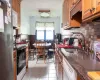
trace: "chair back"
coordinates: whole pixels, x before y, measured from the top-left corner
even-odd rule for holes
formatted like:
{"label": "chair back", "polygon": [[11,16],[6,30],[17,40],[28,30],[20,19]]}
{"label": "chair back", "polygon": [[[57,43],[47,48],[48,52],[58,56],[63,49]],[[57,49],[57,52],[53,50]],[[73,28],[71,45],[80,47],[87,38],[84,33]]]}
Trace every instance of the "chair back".
{"label": "chair back", "polygon": [[36,45],[37,55],[44,55],[45,53],[45,42],[44,42],[38,41],[40,42],[36,42]]}

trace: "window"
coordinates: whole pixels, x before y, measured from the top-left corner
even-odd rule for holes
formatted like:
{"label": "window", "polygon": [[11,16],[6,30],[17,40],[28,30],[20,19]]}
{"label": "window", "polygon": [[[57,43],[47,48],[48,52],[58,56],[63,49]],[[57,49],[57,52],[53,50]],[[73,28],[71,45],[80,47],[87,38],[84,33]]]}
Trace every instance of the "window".
{"label": "window", "polygon": [[37,40],[44,40],[44,30],[37,30],[37,35],[36,33],[37,37]]}
{"label": "window", "polygon": [[52,22],[47,23],[41,22],[37,22],[36,25],[36,39],[39,40],[53,40],[54,38],[54,23]]}
{"label": "window", "polygon": [[54,38],[54,30],[46,30],[46,40],[53,40]]}

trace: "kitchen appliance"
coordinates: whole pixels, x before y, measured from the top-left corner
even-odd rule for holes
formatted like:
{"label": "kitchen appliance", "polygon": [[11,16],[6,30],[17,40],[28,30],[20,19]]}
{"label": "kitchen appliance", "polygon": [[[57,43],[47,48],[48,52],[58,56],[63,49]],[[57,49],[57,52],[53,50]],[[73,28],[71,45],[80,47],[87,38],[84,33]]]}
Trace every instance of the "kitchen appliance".
{"label": "kitchen appliance", "polygon": [[65,71],[67,75],[67,79],[65,80],[77,80],[77,75],[76,71],[72,68],[68,61],[63,57],[63,70]]}
{"label": "kitchen appliance", "polygon": [[58,42],[59,45],[61,41],[62,43],[62,37],[61,33],[57,33],[56,36],[56,38]]}
{"label": "kitchen appliance", "polygon": [[[2,32],[0,31],[0,80],[13,80],[14,79],[13,76],[13,32],[12,21],[9,21],[8,19],[8,23],[6,19],[7,15],[7,7],[10,6],[6,3],[9,3],[7,1],[11,2],[11,0],[0,0],[0,9],[4,10],[3,11],[3,15],[1,18],[1,14],[0,17],[0,21],[1,19],[2,18],[3,19],[4,29],[4,31]],[[1,22],[0,24],[0,29],[1,31]],[[7,16],[10,18],[11,18],[11,16]]]}
{"label": "kitchen appliance", "polygon": [[17,45],[17,80],[22,80],[22,79],[26,72],[26,48],[24,44],[21,44]]}

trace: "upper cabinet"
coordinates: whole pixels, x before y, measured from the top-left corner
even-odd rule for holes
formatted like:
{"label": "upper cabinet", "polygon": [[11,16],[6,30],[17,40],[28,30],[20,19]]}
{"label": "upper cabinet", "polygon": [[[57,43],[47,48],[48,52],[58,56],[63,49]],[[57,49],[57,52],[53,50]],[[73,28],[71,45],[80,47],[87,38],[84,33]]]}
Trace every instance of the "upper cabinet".
{"label": "upper cabinet", "polygon": [[92,11],[92,0],[82,0],[82,18],[83,20],[88,17],[92,15],[93,14]]}
{"label": "upper cabinet", "polygon": [[74,0],[74,1],[71,8],[70,9],[70,26],[75,27],[80,27],[82,20],[82,0]]}
{"label": "upper cabinet", "polygon": [[100,0],[82,0],[82,18],[83,22],[89,22],[99,17],[100,15]]}
{"label": "upper cabinet", "polygon": [[16,10],[17,16],[17,21],[18,25],[17,23],[18,26],[16,27],[20,27],[20,4],[21,0],[12,0],[12,7],[15,12]]}
{"label": "upper cabinet", "polygon": [[100,0],[96,0],[96,12],[100,12]]}
{"label": "upper cabinet", "polygon": [[82,21],[82,1],[80,0],[65,0],[63,6],[63,26],[67,26],[68,25],[70,27],[80,27],[80,25]]}
{"label": "upper cabinet", "polygon": [[62,22],[63,20],[63,26],[64,26],[68,23],[69,23],[70,14],[69,13],[69,0],[64,0],[63,7],[63,17]]}

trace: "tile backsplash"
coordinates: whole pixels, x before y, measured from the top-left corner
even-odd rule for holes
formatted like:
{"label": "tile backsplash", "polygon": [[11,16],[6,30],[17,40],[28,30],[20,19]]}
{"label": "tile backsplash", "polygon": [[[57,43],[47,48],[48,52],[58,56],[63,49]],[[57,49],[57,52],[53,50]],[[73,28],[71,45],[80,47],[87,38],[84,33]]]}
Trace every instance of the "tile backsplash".
{"label": "tile backsplash", "polygon": [[85,38],[85,43],[86,41],[85,45],[86,43],[86,47],[90,48],[88,49],[93,49],[93,44],[95,40],[96,42],[96,36],[99,35],[100,35],[100,23],[91,23],[87,24],[81,27],[81,28],[85,28],[83,30],[85,31],[82,31],[83,34]]}

